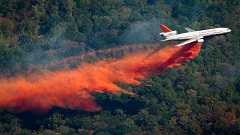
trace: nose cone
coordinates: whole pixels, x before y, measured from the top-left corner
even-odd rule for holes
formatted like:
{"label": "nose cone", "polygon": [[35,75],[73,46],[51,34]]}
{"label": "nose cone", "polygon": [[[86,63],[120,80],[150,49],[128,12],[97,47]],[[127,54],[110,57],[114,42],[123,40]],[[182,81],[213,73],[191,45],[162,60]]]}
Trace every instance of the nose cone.
{"label": "nose cone", "polygon": [[227,28],[226,32],[228,33],[231,32],[231,29]]}

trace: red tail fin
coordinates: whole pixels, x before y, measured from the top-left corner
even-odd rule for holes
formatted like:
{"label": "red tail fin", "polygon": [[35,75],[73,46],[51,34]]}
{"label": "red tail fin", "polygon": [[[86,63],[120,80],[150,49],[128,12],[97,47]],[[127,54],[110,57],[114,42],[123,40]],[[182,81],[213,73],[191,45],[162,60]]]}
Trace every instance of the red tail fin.
{"label": "red tail fin", "polygon": [[160,27],[164,33],[171,32],[171,30],[169,28],[162,24],[160,24]]}

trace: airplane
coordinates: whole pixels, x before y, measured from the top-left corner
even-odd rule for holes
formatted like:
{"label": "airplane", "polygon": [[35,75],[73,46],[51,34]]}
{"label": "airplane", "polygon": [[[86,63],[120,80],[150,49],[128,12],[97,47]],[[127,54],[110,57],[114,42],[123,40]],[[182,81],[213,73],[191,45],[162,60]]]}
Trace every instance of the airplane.
{"label": "airplane", "polygon": [[160,35],[165,37],[165,39],[160,41],[185,41],[181,43],[176,45],[177,46],[181,46],[194,42],[204,42],[205,39],[209,39],[213,37],[214,36],[223,35],[231,32],[232,31],[228,28],[217,28],[204,30],[196,31],[188,27],[184,29],[188,32],[186,33],[177,34],[177,33],[176,29],[175,31],[170,30],[169,28],[162,24],[160,24],[160,28],[161,28],[163,32],[159,33]]}

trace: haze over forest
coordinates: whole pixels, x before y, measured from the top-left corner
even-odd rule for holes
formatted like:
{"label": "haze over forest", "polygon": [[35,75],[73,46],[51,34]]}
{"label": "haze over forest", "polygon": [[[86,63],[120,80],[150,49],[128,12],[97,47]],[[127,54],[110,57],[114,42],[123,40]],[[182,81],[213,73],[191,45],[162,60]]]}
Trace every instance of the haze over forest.
{"label": "haze over forest", "polygon": [[[240,134],[240,28],[240,0],[234,0],[124,0],[100,0],[96,1],[90,0],[0,0],[0,95],[0,134],[28,135],[33,134],[47,135],[56,134],[72,135],[83,134],[106,135],[167,134]],[[32,106],[25,106],[20,109],[18,105],[22,105],[26,102],[15,103],[4,105],[2,100],[9,97],[4,97],[2,93],[11,93],[21,78],[30,78],[34,80],[39,75],[51,78],[55,72],[59,73],[75,70],[82,66],[81,73],[91,75],[91,70],[96,68],[88,68],[88,64],[93,65],[104,60],[102,64],[119,60],[152,49],[158,50],[169,45],[168,41],[163,44],[159,35],[161,31],[159,27],[161,22],[173,30],[177,29],[178,33],[185,32],[184,28],[189,27],[195,30],[222,27],[230,28],[232,32],[226,35],[215,37],[204,42],[198,55],[192,60],[185,63],[178,67],[168,69],[163,73],[157,73],[152,75],[144,74],[143,80],[124,80],[123,83],[113,85],[118,90],[115,94],[111,89],[105,91],[100,89],[92,90],[91,96],[85,93],[79,96],[90,96],[95,102],[91,100],[75,102],[74,94],[71,101],[66,101],[67,106],[59,103],[57,107],[52,106],[37,110]],[[61,87],[65,83],[74,84],[67,78],[63,78],[69,81],[60,82],[52,85],[57,88]],[[119,73],[115,81],[120,82],[121,74]],[[77,109],[76,103],[83,104]],[[28,86],[20,85],[23,89]],[[106,78],[92,78],[100,80]],[[48,82],[53,80],[42,80]],[[22,98],[15,101],[22,101]]]}

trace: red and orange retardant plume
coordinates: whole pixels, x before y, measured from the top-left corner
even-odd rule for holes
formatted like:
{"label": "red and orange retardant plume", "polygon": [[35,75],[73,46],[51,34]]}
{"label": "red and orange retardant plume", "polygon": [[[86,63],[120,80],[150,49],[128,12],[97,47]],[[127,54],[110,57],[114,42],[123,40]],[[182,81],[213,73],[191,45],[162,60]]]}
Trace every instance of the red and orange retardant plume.
{"label": "red and orange retardant plume", "polygon": [[110,93],[114,94],[123,93],[134,95],[134,93],[129,92],[117,86],[117,84],[128,84],[139,85],[141,80],[154,74],[163,72],[166,68],[171,68],[175,66],[180,66],[181,63],[188,61],[195,57],[199,52],[201,47],[201,43],[193,43],[179,47],[173,46],[169,46],[154,52],[154,50],[143,51],[113,62],[108,62],[103,60],[93,64],[83,64],[73,70],[58,71],[45,73],[44,75],[34,74],[31,75],[27,78],[19,77],[8,79],[0,78],[0,109],[7,109],[17,113],[25,111],[36,111],[45,112],[55,106],[56,107],[72,109],[78,109],[88,111],[97,111],[101,109],[94,101],[93,93]]}

